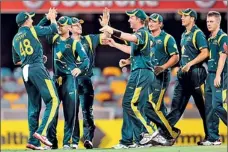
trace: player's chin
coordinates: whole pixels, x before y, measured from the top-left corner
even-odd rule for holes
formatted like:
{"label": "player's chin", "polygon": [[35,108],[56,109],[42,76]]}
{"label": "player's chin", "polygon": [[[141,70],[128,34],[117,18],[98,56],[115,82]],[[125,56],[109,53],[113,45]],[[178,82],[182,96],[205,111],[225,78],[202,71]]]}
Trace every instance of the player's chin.
{"label": "player's chin", "polygon": [[212,28],[211,27],[207,27],[208,29],[208,31],[212,31]]}
{"label": "player's chin", "polygon": [[133,28],[135,27],[131,24],[130,23],[130,28],[134,29]]}

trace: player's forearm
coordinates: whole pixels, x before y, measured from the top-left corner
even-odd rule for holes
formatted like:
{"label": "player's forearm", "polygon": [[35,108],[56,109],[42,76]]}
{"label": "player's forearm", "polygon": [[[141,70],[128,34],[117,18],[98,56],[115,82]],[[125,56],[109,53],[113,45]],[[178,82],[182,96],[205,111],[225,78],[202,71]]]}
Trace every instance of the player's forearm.
{"label": "player's forearm", "polygon": [[128,53],[126,54],[130,54],[131,50],[131,47],[129,46],[117,43],[115,43],[114,47],[122,51],[123,52]]}
{"label": "player's forearm", "polygon": [[222,72],[226,61],[227,55],[225,53],[221,53],[220,56],[218,63],[217,71],[216,72],[216,76],[220,76]]}
{"label": "player's forearm", "polygon": [[138,40],[136,36],[132,34],[126,33],[113,28],[113,36],[114,36],[121,39],[126,41],[131,42],[137,43]]}
{"label": "player's forearm", "polygon": [[205,49],[202,49],[200,54],[194,59],[187,64],[190,64],[192,66],[197,64],[203,61],[207,58],[208,58],[209,54],[209,52],[207,48],[203,48]]}
{"label": "player's forearm", "polygon": [[42,18],[39,23],[38,22],[37,26],[44,26],[47,22],[48,20],[46,16],[44,18],[43,16],[43,20]]}
{"label": "player's forearm", "polygon": [[173,55],[172,55],[170,59],[162,66],[166,69],[173,67],[179,60],[179,55],[177,54]]}
{"label": "player's forearm", "polygon": [[127,33],[121,32],[121,34],[120,38],[127,41],[137,43],[137,37],[135,35]]}

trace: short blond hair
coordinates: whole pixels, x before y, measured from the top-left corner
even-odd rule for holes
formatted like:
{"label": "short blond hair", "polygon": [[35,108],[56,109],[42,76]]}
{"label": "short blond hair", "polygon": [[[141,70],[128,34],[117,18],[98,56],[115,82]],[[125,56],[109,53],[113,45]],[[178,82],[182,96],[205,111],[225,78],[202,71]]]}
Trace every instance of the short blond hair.
{"label": "short blond hair", "polygon": [[219,23],[221,23],[221,14],[219,12],[215,11],[209,11],[207,15],[207,17],[214,17],[218,19]]}

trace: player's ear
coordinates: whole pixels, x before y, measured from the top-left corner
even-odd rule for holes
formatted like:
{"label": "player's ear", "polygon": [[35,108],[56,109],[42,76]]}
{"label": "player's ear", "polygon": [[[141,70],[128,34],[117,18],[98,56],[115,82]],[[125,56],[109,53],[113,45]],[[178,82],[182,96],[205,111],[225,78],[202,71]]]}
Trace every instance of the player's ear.
{"label": "player's ear", "polygon": [[190,20],[194,22],[195,22],[195,18],[194,17],[190,17]]}

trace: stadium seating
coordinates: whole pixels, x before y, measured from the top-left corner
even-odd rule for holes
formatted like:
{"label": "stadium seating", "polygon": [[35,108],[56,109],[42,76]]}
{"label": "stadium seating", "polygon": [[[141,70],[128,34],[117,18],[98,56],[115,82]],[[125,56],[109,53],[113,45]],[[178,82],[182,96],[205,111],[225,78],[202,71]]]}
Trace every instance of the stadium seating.
{"label": "stadium seating", "polygon": [[105,67],[103,71],[103,75],[106,77],[110,76],[114,76],[118,77],[121,76],[121,72],[119,68],[115,67]]}
{"label": "stadium seating", "polygon": [[117,95],[123,95],[125,91],[126,85],[127,84],[126,81],[122,80],[115,80],[111,82],[110,87],[114,94]]}
{"label": "stadium seating", "polygon": [[[93,68],[94,75],[92,78],[94,89],[95,96],[94,97],[94,105],[96,110],[102,107],[104,109],[108,108],[112,108],[115,113],[115,117],[122,117],[122,100],[125,90],[127,83],[127,79],[129,75],[129,72],[127,68],[121,70],[117,67],[107,67],[103,69],[103,71],[99,68]],[[16,68],[12,71],[8,68],[1,68],[1,89],[0,87],[1,95],[1,107],[4,109],[10,109],[14,111],[17,110],[27,110],[28,97],[25,89],[23,79],[21,73],[21,68]],[[171,73],[171,81],[168,89],[165,96],[164,100],[167,107],[170,108],[172,96],[176,78],[176,74],[177,68]],[[193,110],[195,105],[191,97],[190,102],[187,106],[187,110]],[[11,114],[10,118],[17,116],[16,112],[15,114],[7,110],[3,110]],[[104,113],[100,112],[93,112],[97,114],[102,114],[102,118]],[[50,71],[50,75],[52,76],[54,72]],[[46,104],[42,104],[42,108],[44,108]],[[100,116],[96,116],[96,118],[100,118]],[[62,106],[59,107],[62,109]]]}

